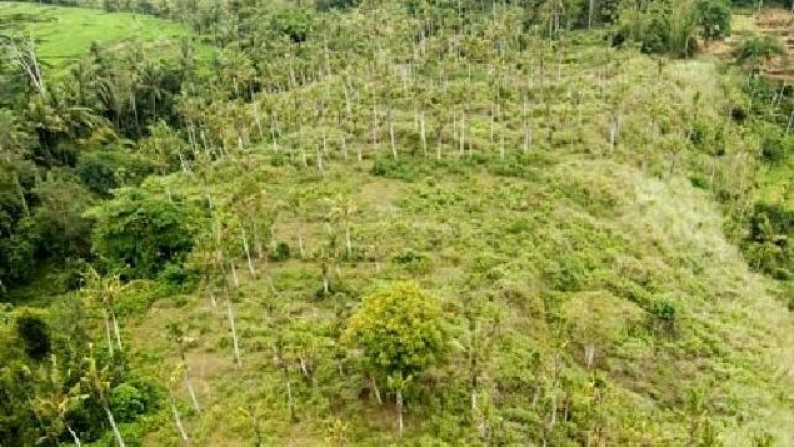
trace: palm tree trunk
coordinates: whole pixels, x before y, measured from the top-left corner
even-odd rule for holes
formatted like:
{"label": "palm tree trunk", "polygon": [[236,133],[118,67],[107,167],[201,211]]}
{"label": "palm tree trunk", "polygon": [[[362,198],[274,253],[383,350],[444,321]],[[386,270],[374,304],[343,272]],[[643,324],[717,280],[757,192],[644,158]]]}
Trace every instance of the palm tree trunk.
{"label": "palm tree trunk", "polygon": [[466,113],[464,109],[461,118],[460,136],[459,147],[459,155],[462,157],[465,153],[465,145],[466,117]]}
{"label": "palm tree trunk", "polygon": [[594,13],[595,0],[589,0],[588,21],[588,28],[589,30],[592,26],[593,15]]}
{"label": "palm tree trunk", "polygon": [[103,398],[103,408],[105,412],[112,429],[118,447],[126,447],[126,445],[119,430],[111,410],[110,409],[109,404],[106,399]]}
{"label": "palm tree trunk", "polygon": [[326,262],[323,262],[322,266],[323,286],[323,291],[325,296],[328,296],[330,293],[330,276],[328,270],[328,266]]}
{"label": "palm tree trunk", "polygon": [[264,135],[263,128],[261,122],[261,118],[259,109],[258,105],[256,101],[255,101],[251,104],[253,104],[255,123],[258,129],[260,140],[264,140]]}
{"label": "palm tree trunk", "polygon": [[130,91],[130,101],[134,116],[135,122],[136,134],[140,136],[141,133],[140,124],[137,107],[135,94],[134,91]]}
{"label": "palm tree trunk", "polygon": [[252,277],[256,277],[256,273],[253,265],[249,247],[246,233],[245,228],[241,228],[243,244],[246,256],[248,269]]}
{"label": "palm tree trunk", "polygon": [[236,364],[240,367],[242,366],[240,353],[238,340],[236,330],[234,317],[231,299],[227,296],[226,302],[227,308],[227,316],[229,320],[230,327],[233,343],[233,350],[235,358]]}
{"label": "palm tree trunk", "polygon": [[120,335],[120,331],[118,322],[114,311],[112,309],[110,312],[114,329],[116,342],[119,350],[123,350]]}
{"label": "palm tree trunk", "polygon": [[298,242],[299,254],[301,258],[305,258],[305,253],[303,237],[302,230],[302,222],[299,220],[297,224]]}
{"label": "palm tree trunk", "polygon": [[214,308],[218,307],[217,306],[217,302],[214,291],[212,288],[210,288],[209,293],[210,300],[213,307]]}
{"label": "palm tree trunk", "polygon": [[170,392],[169,400],[175,424],[179,433],[181,438],[186,445],[190,445],[190,441],[188,436],[181,421],[178,409],[177,409],[173,392]]}
{"label": "palm tree trunk", "polygon": [[271,127],[270,129],[271,133],[272,141],[273,153],[278,152],[277,133],[276,122],[275,111],[271,117]]}
{"label": "palm tree trunk", "polygon": [[252,421],[251,421],[253,426],[255,437],[256,447],[264,447],[264,441],[263,441],[259,419],[253,406],[253,405],[249,404],[249,411],[251,415]]}
{"label": "palm tree trunk", "polygon": [[391,145],[393,159],[397,161],[397,153],[395,133],[394,124],[393,113],[391,109],[389,112],[389,125]]}
{"label": "palm tree trunk", "polygon": [[352,258],[352,244],[350,230],[350,226],[346,224],[345,232],[346,246],[348,258]]}
{"label": "palm tree trunk", "polygon": [[373,387],[373,391],[377,402],[380,405],[384,404],[381,395],[380,390],[374,378],[370,376],[370,380]]}
{"label": "palm tree trunk", "polygon": [[239,287],[239,280],[238,276],[236,272],[236,268],[234,262],[235,261],[230,261],[231,271],[233,279],[233,283],[235,287],[235,288]]}
{"label": "palm tree trunk", "polygon": [[67,430],[72,438],[75,445],[75,447],[82,447],[81,441],[80,440],[76,432],[72,429],[71,425],[67,423],[66,426],[65,424]]}
{"label": "palm tree trunk", "polygon": [[111,332],[111,326],[109,317],[107,309],[103,309],[104,316],[104,320],[106,332],[106,340],[109,353],[109,356],[112,358],[114,354]]}
{"label": "palm tree trunk", "polygon": [[287,396],[288,409],[291,421],[296,421],[296,414],[293,399],[291,386],[291,382],[289,373],[289,369],[286,363],[283,358],[283,354],[280,353],[279,356],[281,361],[282,369],[284,375],[286,392]]}
{"label": "palm tree trunk", "polygon": [[398,434],[398,438],[402,438],[404,429],[403,414],[403,398],[402,393],[399,389],[396,394],[396,404],[397,416]]}
{"label": "palm tree trunk", "polygon": [[423,152],[424,157],[427,157],[427,143],[426,136],[425,119],[425,115],[424,111],[420,111],[420,135]]}
{"label": "palm tree trunk", "polygon": [[376,154],[378,153],[378,139],[377,128],[378,124],[377,119],[377,108],[374,98],[373,101],[373,107],[372,111],[373,115],[372,124],[372,135],[373,153]]}
{"label": "palm tree trunk", "polygon": [[19,179],[18,173],[15,170],[14,175],[14,181],[23,209],[25,216],[30,217],[30,212],[28,204],[24,194],[24,190]]}
{"label": "palm tree trunk", "polygon": [[196,412],[201,412],[201,408],[195,391],[193,386],[192,381],[187,363],[185,363],[185,381],[189,394],[191,398],[191,401]]}

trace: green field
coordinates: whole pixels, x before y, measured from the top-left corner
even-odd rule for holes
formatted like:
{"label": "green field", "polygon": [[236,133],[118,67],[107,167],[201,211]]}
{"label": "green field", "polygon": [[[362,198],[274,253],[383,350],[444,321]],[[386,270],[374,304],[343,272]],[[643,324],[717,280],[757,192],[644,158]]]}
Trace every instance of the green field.
{"label": "green field", "polygon": [[0,34],[12,35],[17,34],[25,35],[32,34],[37,40],[39,56],[45,61],[55,66],[67,64],[87,51],[93,42],[103,45],[113,44],[129,39],[136,39],[150,46],[159,47],[172,45],[181,38],[189,35],[189,31],[183,25],[145,15],[124,13],[106,13],[100,10],[37,5],[28,3],[2,3],[0,5]]}

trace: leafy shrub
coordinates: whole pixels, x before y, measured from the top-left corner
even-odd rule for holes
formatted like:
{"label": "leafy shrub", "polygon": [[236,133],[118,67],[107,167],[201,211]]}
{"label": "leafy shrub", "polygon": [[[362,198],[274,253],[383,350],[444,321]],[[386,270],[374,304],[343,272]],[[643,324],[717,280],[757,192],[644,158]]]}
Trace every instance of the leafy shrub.
{"label": "leafy shrub", "polygon": [[[148,445],[143,441],[151,428],[145,423],[148,421],[137,421],[134,423],[122,424],[119,428],[122,437],[125,443],[125,447],[145,447]],[[116,447],[117,445],[115,439],[111,434],[107,433],[103,439],[104,443],[101,447]]]}
{"label": "leafy shrub", "polygon": [[781,55],[785,54],[785,50],[777,37],[769,35],[755,35],[744,41],[735,53],[735,57],[738,63],[743,64],[749,63],[755,65],[766,59],[777,55]]}
{"label": "leafy shrub", "polygon": [[408,271],[414,274],[428,271],[430,267],[430,260],[425,256],[410,250],[408,250],[399,255],[396,256],[391,260],[396,264],[402,265]]}
{"label": "leafy shrub", "polygon": [[782,132],[779,127],[772,125],[766,125],[761,132],[762,137],[761,142],[761,151],[760,155],[763,160],[771,164],[777,164],[787,159],[790,154],[794,153],[794,138]]}
{"label": "leafy shrub", "polygon": [[666,324],[671,324],[675,321],[676,317],[676,308],[675,304],[669,301],[665,300],[656,301],[651,305],[650,312],[654,317],[657,320]]}
{"label": "leafy shrub", "polygon": [[690,176],[690,182],[693,187],[701,189],[707,189],[709,185],[709,181],[706,176],[700,173],[696,173]]}
{"label": "leafy shrub", "polygon": [[765,137],[762,141],[761,148],[761,156],[767,163],[776,164],[786,159],[789,152],[787,144],[782,144],[784,140],[776,138]]}
{"label": "leafy shrub", "polygon": [[759,270],[772,275],[778,279],[785,280],[794,276],[794,248],[789,241],[794,235],[794,211],[780,204],[759,203],[755,205],[753,212],[749,220],[749,234],[742,248],[751,265]]}
{"label": "leafy shrub", "polygon": [[150,280],[134,280],[125,286],[123,299],[116,302],[116,310],[121,315],[133,315],[143,313],[157,300],[168,296],[172,296],[179,292],[175,287],[162,281]]}
{"label": "leafy shrub", "polygon": [[111,389],[110,398],[111,406],[115,417],[120,422],[132,422],[139,416],[145,413],[146,409],[146,399],[144,393],[134,386],[128,383],[123,383]]}
{"label": "leafy shrub", "polygon": [[158,277],[162,278],[167,283],[174,286],[189,286],[196,283],[200,276],[199,269],[187,265],[174,263],[168,263]]}
{"label": "leafy shrub", "polygon": [[733,122],[740,124],[744,123],[747,119],[748,111],[742,107],[738,106],[731,107],[730,115]]}
{"label": "leafy shrub", "polygon": [[269,257],[272,261],[276,262],[280,262],[285,261],[289,259],[291,254],[290,246],[284,242],[279,242],[276,246],[275,250],[271,253]]}
{"label": "leafy shrub", "polygon": [[507,228],[507,233],[517,235],[522,234],[528,234],[532,231],[533,226],[532,222],[528,219],[524,217],[519,217],[514,220]]}
{"label": "leafy shrub", "polygon": [[552,261],[544,270],[544,278],[554,290],[564,292],[575,292],[581,290],[589,278],[590,274],[594,267],[591,260],[581,256],[564,254],[560,253],[558,257]]}
{"label": "leafy shrub", "polygon": [[417,165],[416,163],[394,160],[391,158],[382,157],[375,160],[371,172],[373,176],[397,179],[408,181],[415,181],[422,169],[421,165]]}
{"label": "leafy shrub", "polygon": [[271,19],[271,25],[273,29],[279,33],[288,37],[295,43],[302,43],[307,39],[311,29],[311,16],[304,12],[293,10],[284,10],[274,15]]}
{"label": "leafy shrub", "polygon": [[22,342],[25,353],[31,358],[35,360],[42,360],[50,353],[51,347],[51,341],[48,326],[42,316],[31,313],[26,313],[17,317],[15,323],[16,332],[19,338]]}
{"label": "leafy shrub", "polygon": [[768,239],[774,235],[789,235],[794,233],[794,211],[785,208],[781,205],[773,204],[760,203],[755,206],[753,215],[750,220],[750,236],[752,240],[760,242]]}

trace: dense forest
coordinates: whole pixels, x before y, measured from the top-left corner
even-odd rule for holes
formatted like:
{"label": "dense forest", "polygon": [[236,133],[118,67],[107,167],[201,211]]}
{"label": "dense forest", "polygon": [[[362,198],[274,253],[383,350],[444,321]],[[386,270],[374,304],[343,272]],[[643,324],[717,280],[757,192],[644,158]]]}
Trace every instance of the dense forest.
{"label": "dense forest", "polygon": [[0,2],[0,446],[609,446],[794,446],[794,53],[794,3],[706,0],[51,0],[40,2]]}

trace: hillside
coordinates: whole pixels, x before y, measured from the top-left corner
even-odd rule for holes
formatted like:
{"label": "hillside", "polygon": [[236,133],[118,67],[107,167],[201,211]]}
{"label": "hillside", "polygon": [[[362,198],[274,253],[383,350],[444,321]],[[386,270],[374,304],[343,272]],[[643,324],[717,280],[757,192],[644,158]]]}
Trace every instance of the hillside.
{"label": "hillside", "polygon": [[[520,129],[502,133],[513,142],[504,160],[488,142],[488,125],[482,125],[482,144],[472,135],[476,149],[444,147],[442,160],[399,152],[395,163],[385,147],[375,161],[337,163],[344,156],[337,144],[328,150],[322,176],[311,159],[309,171],[274,164],[271,146],[241,152],[242,176],[233,162],[215,165],[209,184],[225,184],[223,192],[213,188],[213,201],[225,205],[260,184],[259,200],[279,210],[267,217],[274,227],[273,243],[287,243],[294,259],[278,262],[254,259],[249,273],[239,237],[231,227],[229,240],[243,257],[235,268],[241,284],[232,297],[243,368],[234,368],[225,303],[214,309],[206,291],[159,302],[125,331],[142,357],[156,351],[164,364],[177,364],[179,357],[161,328],[181,323],[193,341],[187,355],[205,411],[186,422],[195,442],[205,445],[241,445],[255,434],[236,410],[253,402],[264,433],[277,445],[318,445],[327,436],[328,424],[338,419],[350,430],[346,437],[354,445],[379,445],[391,440],[393,424],[388,410],[358,395],[367,379],[338,374],[334,359],[335,331],[358,299],[378,285],[411,278],[440,298],[452,321],[459,320],[460,345],[450,353],[450,364],[428,377],[433,394],[409,402],[408,432],[415,443],[472,438],[459,416],[468,413],[465,396],[451,397],[466,390],[466,344],[471,336],[463,319],[468,306],[495,311],[499,318],[483,315],[479,332],[494,324],[499,335],[484,360],[480,398],[494,407],[473,412],[474,424],[492,424],[496,443],[524,443],[543,433],[555,405],[567,405],[570,419],[554,430],[571,438],[633,446],[651,438],[653,445],[680,445],[702,424],[715,424],[725,445],[744,445],[763,432],[787,440],[792,417],[787,392],[792,375],[775,376],[793,360],[790,345],[791,316],[769,291],[775,285],[751,272],[737,250],[723,235],[723,217],[709,192],[696,189],[684,175],[699,159],[683,153],[678,168],[667,152],[651,148],[641,154],[628,142],[611,150],[603,116],[583,111],[579,128],[551,143],[542,140],[523,153]],[[630,79],[606,79],[605,91],[622,82],[630,85],[633,117],[647,116],[641,105],[653,106],[654,95],[675,91],[684,109],[692,95],[675,84],[700,75],[704,104],[721,103],[714,67],[698,62],[674,62],[659,77],[653,62],[632,55],[620,62],[632,66]],[[329,212],[347,202],[356,206],[350,220],[355,260],[339,253],[331,262],[331,294],[322,297],[322,278]],[[305,355],[319,377],[302,377],[298,363],[289,372],[299,421],[290,425],[282,373],[273,351],[283,338],[295,361]],[[197,201],[206,193],[205,185],[189,176],[152,185],[151,191],[177,190]],[[726,159],[719,174],[734,182],[746,168]],[[173,428],[167,427],[148,441],[156,445],[174,437]],[[727,159],[742,157],[743,141],[728,149]],[[342,222],[331,222],[337,246],[342,245]],[[411,133],[410,120],[395,126],[397,136]],[[571,137],[589,142],[588,150],[570,146]],[[306,257],[295,256],[301,230]],[[638,135],[627,119],[621,134]],[[349,146],[351,160],[358,149],[371,154],[372,148]],[[229,204],[228,213],[250,213],[237,208]],[[707,414],[706,423],[690,421]]]}
{"label": "hillside", "polygon": [[[3,148],[0,279],[6,303],[0,319],[0,403],[8,417],[0,421],[0,445],[244,446],[414,446],[786,446],[794,444],[794,260],[788,239],[794,236],[792,90],[763,70],[775,48],[753,49],[756,21],[736,15],[740,34],[724,42],[725,26],[711,28],[702,10],[727,19],[724,4],[653,3],[645,12],[628,8],[598,15],[593,10],[476,2],[364,2],[294,5],[283,3],[146,5],[146,11],[182,22],[183,26],[140,15],[46,6],[59,23],[50,30],[30,28],[39,41],[37,55],[22,41],[10,41],[1,73]],[[66,46],[42,37],[71,28],[71,15],[107,17],[85,33],[124,24],[96,45],[78,36]],[[177,52],[146,51],[142,44],[114,45],[139,21],[151,21],[147,42],[163,33],[184,38]],[[47,87],[35,74],[25,83],[14,69],[36,59],[77,58]],[[692,7],[692,29],[682,31],[681,16]],[[105,3],[104,7],[135,11],[145,6]],[[672,29],[661,33],[656,18],[663,16]],[[196,53],[213,59],[197,70]]]}

